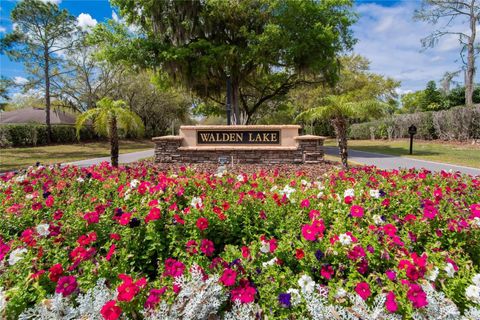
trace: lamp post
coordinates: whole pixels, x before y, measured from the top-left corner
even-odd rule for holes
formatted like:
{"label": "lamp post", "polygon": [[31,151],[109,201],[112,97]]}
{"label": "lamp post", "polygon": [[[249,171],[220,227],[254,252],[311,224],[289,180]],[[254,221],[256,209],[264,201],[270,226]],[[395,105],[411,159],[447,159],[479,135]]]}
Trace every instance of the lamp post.
{"label": "lamp post", "polygon": [[408,132],[410,136],[410,147],[409,154],[412,155],[413,151],[413,137],[417,132],[417,130],[416,126],[412,125],[408,128]]}
{"label": "lamp post", "polygon": [[231,110],[232,112],[231,105],[231,82],[230,77],[227,77],[226,86],[227,91],[226,98],[226,109],[227,125],[231,125]]}

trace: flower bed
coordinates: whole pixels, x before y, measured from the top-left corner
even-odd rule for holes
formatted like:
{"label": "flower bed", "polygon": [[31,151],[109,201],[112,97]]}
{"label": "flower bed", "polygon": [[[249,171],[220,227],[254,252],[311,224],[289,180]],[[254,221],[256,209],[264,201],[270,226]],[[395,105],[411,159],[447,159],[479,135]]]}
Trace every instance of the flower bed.
{"label": "flower bed", "polygon": [[302,173],[286,174],[276,171],[251,173],[200,173],[186,167],[167,173],[160,168],[144,163],[132,167],[115,169],[106,164],[86,169],[72,168],[32,168],[27,173],[9,174],[0,177],[0,203],[3,221],[0,226],[0,317],[28,319],[224,319],[266,318],[271,319],[397,319],[414,317],[418,319],[480,319],[480,179],[449,173],[432,174],[424,171],[383,171],[372,168],[355,168],[349,172],[333,171],[315,179]]}

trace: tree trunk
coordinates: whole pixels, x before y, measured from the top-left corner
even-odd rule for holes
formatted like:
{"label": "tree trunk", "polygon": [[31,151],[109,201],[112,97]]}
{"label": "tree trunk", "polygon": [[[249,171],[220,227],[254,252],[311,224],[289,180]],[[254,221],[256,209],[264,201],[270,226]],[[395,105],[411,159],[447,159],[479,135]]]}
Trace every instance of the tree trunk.
{"label": "tree trunk", "polygon": [[52,134],[50,118],[50,109],[51,105],[50,90],[49,66],[49,53],[47,47],[44,52],[45,65],[44,69],[45,77],[45,109],[46,115],[47,137],[47,144],[50,144],[52,140]]}
{"label": "tree trunk", "polygon": [[332,120],[332,124],[334,128],[336,134],[339,150],[339,154],[341,159],[342,165],[344,169],[348,170],[348,162],[347,139],[347,123],[346,119],[342,118],[336,118]]}
{"label": "tree trunk", "polygon": [[472,4],[470,7],[470,28],[471,34],[468,39],[467,48],[467,67],[465,79],[465,98],[466,106],[473,107],[474,78],[475,70],[475,47],[474,47],[476,35],[476,29],[477,17],[475,11],[475,6]]}
{"label": "tree trunk", "polygon": [[240,103],[239,80],[234,77],[232,77],[232,103],[233,119],[232,124],[237,125],[241,124],[240,119]]}
{"label": "tree trunk", "polygon": [[117,127],[117,120],[115,116],[112,116],[109,121],[110,130],[109,131],[110,135],[111,157],[111,163],[113,167],[118,167],[119,153],[119,145]]}

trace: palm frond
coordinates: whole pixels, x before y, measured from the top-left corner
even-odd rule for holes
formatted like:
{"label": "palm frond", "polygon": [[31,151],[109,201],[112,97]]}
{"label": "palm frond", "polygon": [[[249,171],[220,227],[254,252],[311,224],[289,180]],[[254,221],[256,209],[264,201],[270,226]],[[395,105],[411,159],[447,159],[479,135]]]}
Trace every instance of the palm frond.
{"label": "palm frond", "polygon": [[76,131],[77,139],[80,139],[80,131],[83,126],[84,128],[85,123],[90,120],[95,121],[98,115],[99,111],[99,109],[95,108],[87,111],[83,113],[77,117],[75,127],[76,127]]}
{"label": "palm frond", "polygon": [[117,118],[119,127],[123,128],[127,132],[132,134],[138,137],[142,137],[144,133],[144,125],[140,117],[136,114],[130,110],[123,108],[116,108],[115,111]]}

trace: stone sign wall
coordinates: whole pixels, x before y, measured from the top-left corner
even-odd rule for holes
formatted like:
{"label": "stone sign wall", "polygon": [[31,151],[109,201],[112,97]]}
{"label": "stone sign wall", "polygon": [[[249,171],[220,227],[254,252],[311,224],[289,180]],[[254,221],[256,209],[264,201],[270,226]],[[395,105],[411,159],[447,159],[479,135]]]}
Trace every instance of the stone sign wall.
{"label": "stone sign wall", "polygon": [[298,135],[300,126],[294,125],[256,125],[248,126],[238,125],[236,126],[182,126],[178,136],[166,136],[153,138],[155,145],[155,161],[165,163],[218,163],[220,158],[232,163],[260,163],[264,164],[287,163],[317,163],[323,160],[323,137],[308,135]]}

